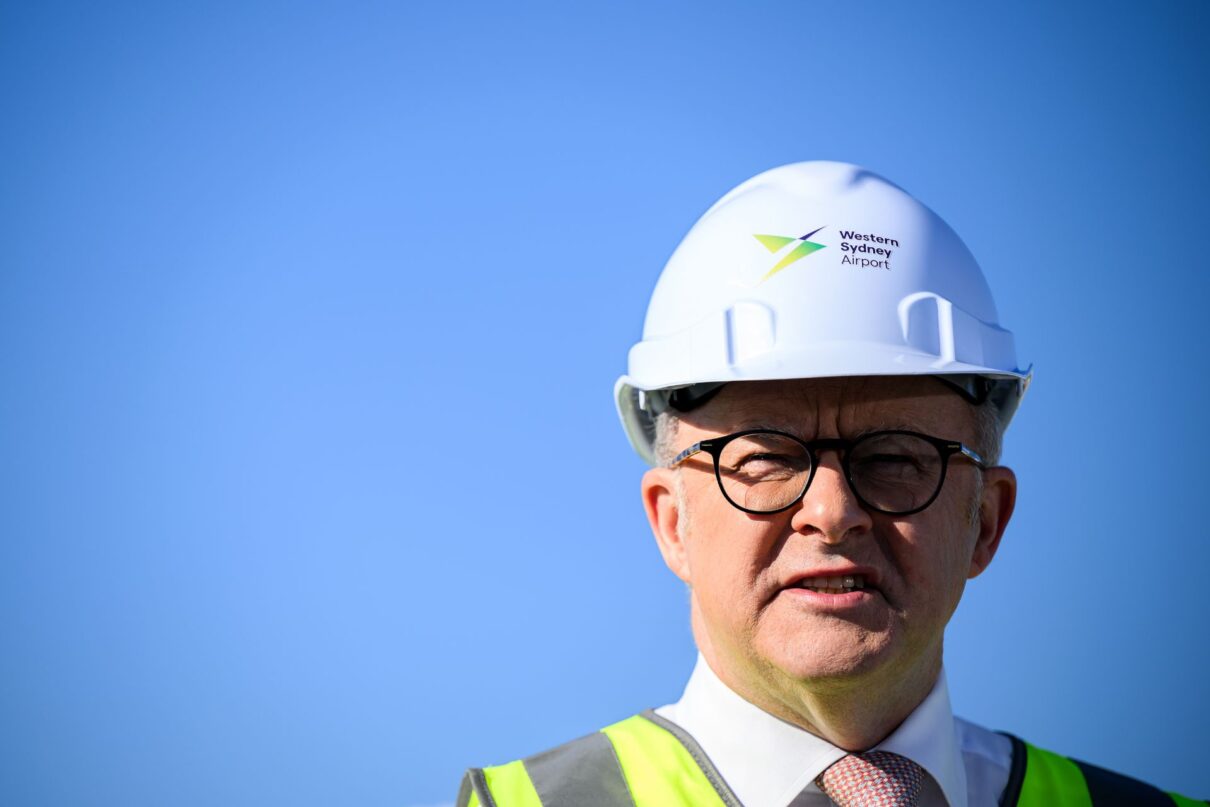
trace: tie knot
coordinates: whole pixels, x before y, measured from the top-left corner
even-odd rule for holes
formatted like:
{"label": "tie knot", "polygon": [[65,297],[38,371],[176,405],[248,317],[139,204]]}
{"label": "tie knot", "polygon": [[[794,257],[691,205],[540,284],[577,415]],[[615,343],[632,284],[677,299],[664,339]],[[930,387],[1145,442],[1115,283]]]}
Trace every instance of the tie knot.
{"label": "tie knot", "polygon": [[868,753],[847,755],[828,768],[815,780],[821,791],[840,807],[916,807],[925,771],[920,765],[905,757],[887,751],[873,751]]}

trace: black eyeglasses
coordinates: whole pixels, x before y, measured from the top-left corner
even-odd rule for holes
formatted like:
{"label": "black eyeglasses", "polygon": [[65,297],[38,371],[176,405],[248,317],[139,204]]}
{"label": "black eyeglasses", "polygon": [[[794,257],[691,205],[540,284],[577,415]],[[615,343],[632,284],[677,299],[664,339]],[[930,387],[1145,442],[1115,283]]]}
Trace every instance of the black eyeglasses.
{"label": "black eyeglasses", "polygon": [[790,434],[768,430],[748,430],[695,443],[676,456],[666,467],[674,467],[700,451],[712,456],[716,479],[726,500],[739,510],[754,514],[769,514],[789,509],[805,495],[819,465],[818,452],[837,450],[844,475],[855,496],[868,509],[891,515],[909,515],[925,509],[936,499],[942,487],[950,457],[956,454],[967,457],[980,468],[987,467],[982,457],[962,443],[913,432],[897,430],[867,433],[855,439],[822,439],[806,442]]}

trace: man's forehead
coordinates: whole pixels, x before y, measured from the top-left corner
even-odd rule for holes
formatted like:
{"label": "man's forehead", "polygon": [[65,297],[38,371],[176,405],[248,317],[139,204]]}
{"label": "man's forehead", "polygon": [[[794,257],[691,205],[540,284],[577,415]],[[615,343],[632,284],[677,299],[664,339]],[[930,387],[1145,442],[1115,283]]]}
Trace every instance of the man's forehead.
{"label": "man's forehead", "polygon": [[823,428],[833,423],[843,428],[923,428],[930,424],[952,418],[970,407],[959,396],[938,380],[929,376],[871,376],[861,377],[731,382],[714,399],[700,409],[685,415],[683,419],[706,428],[722,427],[728,430],[761,427],[771,427],[792,430]]}

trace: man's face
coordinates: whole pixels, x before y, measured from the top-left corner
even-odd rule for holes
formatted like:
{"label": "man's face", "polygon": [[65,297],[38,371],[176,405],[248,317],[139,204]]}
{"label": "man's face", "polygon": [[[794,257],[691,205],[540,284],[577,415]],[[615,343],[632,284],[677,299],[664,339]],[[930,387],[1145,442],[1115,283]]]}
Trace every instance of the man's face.
{"label": "man's face", "polygon": [[[921,513],[894,517],[865,509],[847,485],[835,451],[824,451],[811,486],[800,501],[786,512],[752,515],[732,507],[720,493],[708,454],[696,454],[676,469],[652,469],[644,479],[644,500],[667,564],[690,587],[695,635],[701,650],[720,677],[754,702],[785,700],[785,693],[800,683],[844,685],[934,676],[940,661],[943,630],[958,603],[966,581],[989,564],[1012,509],[1016,482],[1007,468],[982,471],[966,459],[951,457],[944,485],[936,500]],[[875,430],[906,429],[975,446],[974,408],[938,381],[924,376],[731,383],[703,408],[683,415],[674,441],[677,451],[701,440],[751,428],[771,428],[807,439],[856,437]],[[859,594],[830,595],[802,588],[803,578],[863,576],[866,588]]]}

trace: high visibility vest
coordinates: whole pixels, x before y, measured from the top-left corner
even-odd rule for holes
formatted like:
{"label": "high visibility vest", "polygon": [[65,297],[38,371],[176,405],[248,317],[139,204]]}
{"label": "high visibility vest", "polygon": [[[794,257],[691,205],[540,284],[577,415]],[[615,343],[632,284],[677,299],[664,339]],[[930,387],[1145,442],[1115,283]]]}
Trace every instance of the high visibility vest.
{"label": "high visibility vest", "polygon": [[[607,727],[598,732],[529,758],[494,767],[469,770],[463,779],[456,807],[743,807],[693,738],[683,729],[649,710]],[[1184,807],[1210,804],[1161,791],[1141,781],[1049,752],[1010,736],[1013,746],[1010,779],[999,804],[1005,807]]]}

